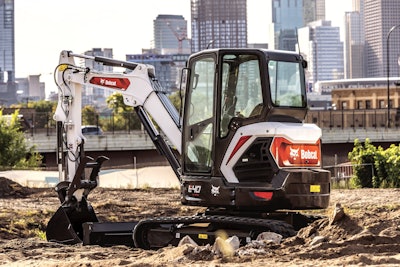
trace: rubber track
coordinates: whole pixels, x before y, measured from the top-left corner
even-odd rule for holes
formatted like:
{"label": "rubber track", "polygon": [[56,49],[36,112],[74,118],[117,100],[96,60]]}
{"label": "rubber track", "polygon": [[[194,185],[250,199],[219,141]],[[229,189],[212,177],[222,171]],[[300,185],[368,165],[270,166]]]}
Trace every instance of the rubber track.
{"label": "rubber track", "polygon": [[223,229],[245,229],[250,232],[254,227],[259,232],[264,231],[268,231],[277,233],[283,236],[284,238],[293,236],[297,233],[290,224],[283,221],[269,219],[265,219],[242,217],[230,216],[202,215],[204,216],[169,217],[162,217],[140,220],[133,230],[133,238],[136,248],[151,249],[152,247],[148,242],[146,236],[148,231],[158,228],[160,224],[185,224],[187,225],[197,223],[211,223],[223,225]]}

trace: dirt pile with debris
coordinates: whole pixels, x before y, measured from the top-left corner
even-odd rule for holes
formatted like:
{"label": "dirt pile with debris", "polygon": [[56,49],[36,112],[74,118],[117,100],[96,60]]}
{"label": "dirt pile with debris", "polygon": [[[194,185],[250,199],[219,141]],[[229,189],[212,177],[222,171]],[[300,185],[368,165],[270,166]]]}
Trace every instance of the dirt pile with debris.
{"label": "dirt pile with debris", "polygon": [[[400,266],[400,189],[376,189],[332,190],[330,208],[317,212],[327,217],[316,221],[299,231],[296,236],[284,239],[279,242],[273,242],[262,240],[237,248],[228,254],[216,253],[214,246],[198,246],[188,243],[178,247],[167,247],[154,251],[120,246],[108,247],[73,245],[63,245],[45,241],[44,231],[49,219],[59,206],[59,202],[53,189],[24,188],[0,178],[7,187],[2,187],[1,192],[7,191],[0,198],[0,265],[7,266],[282,266],[331,266],[366,265]],[[145,218],[161,216],[183,216],[192,215],[204,210],[202,208],[181,206],[179,189],[148,188],[144,189],[111,189],[95,188],[88,199],[93,206],[100,221],[135,221]]]}
{"label": "dirt pile with debris", "polygon": [[11,180],[4,177],[0,177],[0,198],[15,197],[24,197],[30,194],[31,192],[30,188],[25,187]]}

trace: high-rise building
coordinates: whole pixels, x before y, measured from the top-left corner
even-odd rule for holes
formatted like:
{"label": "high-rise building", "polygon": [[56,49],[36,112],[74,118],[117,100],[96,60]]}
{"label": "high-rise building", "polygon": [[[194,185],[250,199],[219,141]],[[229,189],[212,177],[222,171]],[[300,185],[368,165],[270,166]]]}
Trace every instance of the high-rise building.
{"label": "high-rise building", "polygon": [[191,0],[191,23],[192,43],[191,41],[192,52],[196,52],[208,48],[243,48],[247,47],[247,0]]}
{"label": "high-rise building", "polygon": [[30,75],[26,78],[16,78],[17,90],[17,101],[19,102],[26,103],[30,101],[38,101],[43,100],[46,98],[45,93],[45,83],[40,81],[40,74],[36,74],[38,75]]}
{"label": "high-rise building", "polygon": [[[111,95],[114,91],[110,89],[106,89],[100,88],[93,86],[84,86],[84,90],[82,96],[82,106],[93,105],[97,108],[101,108],[106,106],[106,98]],[[113,48],[93,48],[93,49],[85,52],[84,54],[86,55],[95,57],[98,56],[110,58],[113,58]],[[112,72],[113,67],[104,65],[100,63],[85,59],[84,62],[85,67],[95,70],[99,71]]]}
{"label": "high-rise building", "polygon": [[349,12],[345,12],[345,36],[344,40],[345,66],[345,78],[348,79],[362,78],[366,77],[365,71],[366,69],[365,44],[365,35],[363,19],[363,0],[353,0],[353,11]]}
{"label": "high-rise building", "polygon": [[14,0],[0,0],[0,105],[9,105],[17,102],[17,86],[15,80],[15,65],[14,22]]}
{"label": "high-rise building", "polygon": [[[84,54],[88,56],[92,56],[94,57],[98,56],[110,58],[113,58],[113,49],[111,48],[103,48],[105,49],[99,48],[92,48],[94,49],[85,52]],[[99,63],[92,60],[85,59],[85,63],[84,61],[85,67],[99,71],[112,71],[112,67],[103,65],[102,63]]]}
{"label": "high-rise building", "polygon": [[273,34],[273,38],[270,39],[269,43],[273,49],[295,51],[296,47],[297,39],[296,30],[299,28],[304,26],[303,13],[303,0],[296,1],[286,0],[272,0],[272,12]]}
{"label": "high-rise building", "polygon": [[269,42],[270,47],[275,49],[284,50],[295,51],[297,42],[297,29],[303,27],[312,21],[325,20],[325,0],[272,0],[272,23],[273,27]]}
{"label": "high-rise building", "polygon": [[153,21],[154,47],[154,52],[158,54],[190,54],[190,40],[188,39],[187,28],[187,22],[182,15],[158,15],[156,19]]}
{"label": "high-rise building", "polygon": [[312,22],[305,27],[299,29],[299,43],[302,48],[301,52],[308,62],[307,75],[308,84],[314,84],[318,81],[339,79],[343,79],[344,75],[343,50],[343,44],[340,40],[340,28],[331,26],[331,22],[322,20],[318,21]]}
{"label": "high-rise building", "polygon": [[168,93],[172,93],[178,89],[180,80],[181,69],[185,66],[186,61],[188,60],[189,54],[173,54],[163,55],[152,53],[152,50],[147,53],[137,54],[126,54],[126,60],[132,62],[147,64],[154,66],[156,75],[159,82],[164,91]]}
{"label": "high-rise building", "polygon": [[14,0],[0,0],[0,82],[5,82],[6,77],[8,81],[15,81],[15,61],[14,28]]}
{"label": "high-rise building", "polygon": [[[385,77],[387,74],[387,55],[389,57],[390,76],[400,76],[400,26],[393,31],[388,38],[388,33],[392,27],[400,24],[400,0],[364,0],[364,12],[365,34],[366,48],[367,68],[366,77]],[[387,50],[387,45],[389,42],[389,50]]]}
{"label": "high-rise building", "polygon": [[325,0],[303,0],[303,21],[304,21],[302,26],[304,26],[311,22],[319,20],[325,20]]}

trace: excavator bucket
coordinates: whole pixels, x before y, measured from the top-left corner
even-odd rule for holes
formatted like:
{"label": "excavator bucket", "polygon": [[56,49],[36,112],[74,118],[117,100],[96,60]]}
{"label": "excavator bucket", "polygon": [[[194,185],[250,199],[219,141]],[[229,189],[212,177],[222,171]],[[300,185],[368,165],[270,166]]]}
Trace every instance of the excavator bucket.
{"label": "excavator bucket", "polygon": [[82,243],[83,237],[83,229],[82,224],[88,222],[98,222],[97,217],[92,207],[86,200],[81,200],[79,207],[73,206],[66,204],[61,205],[49,221],[47,226],[46,235],[47,240],[66,244],[73,244]]}
{"label": "excavator bucket", "polygon": [[[55,189],[58,195],[61,205],[49,221],[46,230],[46,237],[48,241],[51,241],[68,244],[73,244],[82,243],[83,237],[83,224],[87,222],[99,222],[92,206],[86,200],[90,191],[97,187],[97,178],[102,163],[108,159],[107,157],[101,156],[97,158],[95,162],[89,162],[94,160],[90,157],[87,156],[82,158],[75,175],[72,181],[63,181],[58,184]],[[82,179],[85,168],[91,168],[92,170],[89,180]],[[79,202],[74,194],[79,190],[83,192]]]}

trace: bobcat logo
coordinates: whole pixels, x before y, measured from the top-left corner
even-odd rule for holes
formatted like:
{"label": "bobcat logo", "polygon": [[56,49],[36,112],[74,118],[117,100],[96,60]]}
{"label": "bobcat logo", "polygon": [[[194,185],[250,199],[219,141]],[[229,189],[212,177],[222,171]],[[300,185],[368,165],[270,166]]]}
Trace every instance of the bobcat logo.
{"label": "bobcat logo", "polygon": [[211,193],[214,197],[220,194],[220,190],[219,192],[220,186],[216,186],[210,185],[212,186],[211,191]]}
{"label": "bobcat logo", "polygon": [[290,148],[290,154],[289,154],[291,158],[296,159],[299,155],[299,149],[301,148],[295,149]]}

